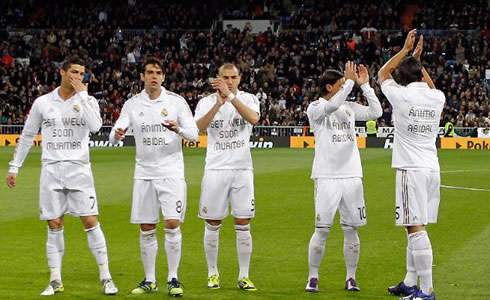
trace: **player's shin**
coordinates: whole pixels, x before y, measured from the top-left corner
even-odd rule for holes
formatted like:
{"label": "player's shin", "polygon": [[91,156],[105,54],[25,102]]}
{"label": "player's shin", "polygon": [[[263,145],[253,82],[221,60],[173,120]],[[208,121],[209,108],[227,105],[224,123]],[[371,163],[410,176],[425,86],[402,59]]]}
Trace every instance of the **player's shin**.
{"label": "player's shin", "polygon": [[140,231],[140,252],[145,274],[145,281],[149,282],[156,283],[156,274],[155,276],[156,261],[158,249],[158,244],[156,234],[156,229],[146,231]]}
{"label": "player's shin", "polygon": [[326,240],[330,232],[330,227],[316,227],[315,231],[310,240],[309,247],[308,257],[309,267],[309,278],[318,278],[318,273],[320,264],[323,258],[326,246]]}
{"label": "player's shin", "polygon": [[250,261],[252,250],[252,239],[250,231],[250,224],[246,225],[234,225],[236,233],[236,240],[239,263],[240,272],[239,273],[239,280],[243,278],[249,278],[249,269]]}
{"label": "player's shin", "polygon": [[61,274],[62,258],[64,254],[64,231],[62,227],[60,230],[53,230],[48,227],[47,239],[46,248],[47,255],[48,265],[50,269],[50,282],[54,280],[61,281]]}
{"label": "player's shin", "polygon": [[357,230],[357,228],[352,226],[342,225],[342,229],[344,233],[344,245],[343,249],[347,272],[346,276],[346,280],[351,279],[349,278],[355,279],[357,266],[359,261],[360,247],[360,242]]}
{"label": "player's shin", "polygon": [[433,256],[431,244],[428,235],[426,231],[420,231],[409,234],[409,238],[411,243],[415,267],[417,271],[417,274],[420,280],[420,288],[424,294],[429,294],[433,291],[432,280],[432,270]]}
{"label": "player's shin", "polygon": [[100,224],[95,225],[97,226],[85,230],[87,233],[88,244],[91,251],[99,267],[100,278],[101,280],[106,279],[111,279],[111,275],[109,271],[107,250],[105,237],[100,227]]}
{"label": "player's shin", "polygon": [[407,272],[404,280],[404,284],[409,287],[413,287],[411,286],[417,285],[417,273],[415,265],[414,258],[412,252],[412,247],[409,236],[407,231],[407,239],[406,260],[406,266]]}
{"label": "player's shin", "polygon": [[168,280],[169,282],[174,278],[178,279],[178,269],[180,261],[181,256],[182,240],[182,236],[180,226],[173,229],[165,229],[165,248],[167,256],[168,266]]}
{"label": "player's shin", "polygon": [[204,242],[204,248],[207,262],[208,270],[208,277],[215,275],[219,275],[217,264],[219,247],[219,233],[221,224],[217,225],[212,225],[205,221]]}

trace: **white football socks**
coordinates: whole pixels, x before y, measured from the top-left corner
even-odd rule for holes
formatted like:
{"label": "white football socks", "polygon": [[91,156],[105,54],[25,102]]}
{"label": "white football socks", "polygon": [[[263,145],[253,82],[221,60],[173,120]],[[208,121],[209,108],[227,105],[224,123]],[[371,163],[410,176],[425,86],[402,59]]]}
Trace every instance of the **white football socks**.
{"label": "white football socks", "polygon": [[96,260],[99,267],[99,274],[101,280],[106,279],[112,279],[109,271],[107,250],[105,237],[100,227],[100,224],[95,225],[97,226],[85,230],[87,234],[88,244],[91,251]]}
{"label": "white football socks", "polygon": [[411,245],[415,268],[416,268],[417,274],[420,279],[420,288],[424,294],[430,294],[433,288],[432,277],[432,268],[433,256],[431,244],[428,235],[426,231],[420,231],[409,234],[409,238]]}
{"label": "white football socks", "polygon": [[178,279],[178,269],[181,257],[182,237],[180,226],[174,229],[165,229],[165,248],[167,256],[168,266],[168,281],[171,281],[172,277]]}
{"label": "white football socks", "polygon": [[407,239],[406,260],[406,267],[407,271],[406,276],[404,280],[404,284],[407,286],[411,287],[412,286],[417,285],[417,272],[415,267],[414,258],[412,253],[412,249],[410,240],[408,232],[407,233]]}
{"label": "white football socks", "polygon": [[252,250],[252,239],[250,231],[250,224],[245,225],[234,225],[236,233],[236,240],[237,250],[239,262],[239,280],[245,277],[248,278],[249,276],[249,269],[250,261]]}
{"label": "white football socks", "polygon": [[48,227],[46,249],[48,264],[50,268],[50,282],[54,280],[61,281],[61,274],[62,258],[64,254],[64,231],[62,227],[60,230],[54,231]]}
{"label": "white football socks", "polygon": [[350,226],[342,225],[342,229],[344,233],[344,247],[343,249],[347,272],[346,277],[346,281],[350,278],[355,279],[357,266],[359,261],[360,246],[360,242],[358,234],[356,227]]}
{"label": "white football socks", "polygon": [[330,227],[317,227],[310,240],[309,247],[308,259],[309,267],[309,279],[314,278],[319,278],[319,267],[324,255],[326,246],[326,240],[330,232]]}
{"label": "white football socks", "polygon": [[219,247],[219,233],[221,224],[214,226],[205,221],[204,242],[204,248],[207,262],[208,270],[208,277],[215,275],[219,275],[217,264]]}
{"label": "white football socks", "polygon": [[145,274],[145,281],[150,281],[148,282],[156,283],[156,274],[155,276],[156,261],[158,249],[158,244],[156,234],[156,229],[146,231],[140,231],[140,252]]}

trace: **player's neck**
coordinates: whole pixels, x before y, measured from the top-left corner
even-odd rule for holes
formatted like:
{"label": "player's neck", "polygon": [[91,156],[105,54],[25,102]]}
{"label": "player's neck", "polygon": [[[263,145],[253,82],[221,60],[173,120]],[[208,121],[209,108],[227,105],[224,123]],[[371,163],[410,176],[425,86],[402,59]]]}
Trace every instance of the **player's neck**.
{"label": "player's neck", "polygon": [[334,93],[329,93],[325,95],[321,98],[323,98],[328,101],[329,100],[336,94]]}
{"label": "player's neck", "polygon": [[62,99],[65,101],[71,98],[75,93],[74,89],[70,86],[71,87],[65,87],[62,85],[61,85],[58,91],[58,93],[61,99]]}
{"label": "player's neck", "polygon": [[161,94],[161,89],[159,88],[157,89],[145,89],[146,93],[148,94],[150,99],[153,100],[157,99]]}

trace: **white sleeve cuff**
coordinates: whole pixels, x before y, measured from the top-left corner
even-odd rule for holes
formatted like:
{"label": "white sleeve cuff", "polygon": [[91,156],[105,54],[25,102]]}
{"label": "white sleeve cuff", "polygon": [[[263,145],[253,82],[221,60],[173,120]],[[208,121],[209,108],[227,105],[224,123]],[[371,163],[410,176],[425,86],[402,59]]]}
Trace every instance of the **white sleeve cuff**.
{"label": "white sleeve cuff", "polygon": [[360,87],[364,93],[365,92],[366,92],[372,89],[370,85],[368,84],[370,83],[366,83],[360,86]]}
{"label": "white sleeve cuff", "polygon": [[84,99],[87,99],[88,97],[88,92],[86,91],[82,91],[78,93],[77,94],[77,95]]}
{"label": "white sleeve cuff", "polygon": [[9,167],[9,171],[7,172],[12,173],[13,173],[17,174],[19,170],[19,167],[11,166]]}

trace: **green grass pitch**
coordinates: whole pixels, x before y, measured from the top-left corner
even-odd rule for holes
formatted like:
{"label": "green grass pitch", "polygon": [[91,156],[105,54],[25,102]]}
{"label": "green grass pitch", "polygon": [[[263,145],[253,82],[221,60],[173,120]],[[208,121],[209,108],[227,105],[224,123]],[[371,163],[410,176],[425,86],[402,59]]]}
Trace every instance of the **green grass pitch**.
{"label": "green grass pitch", "polygon": [[[253,250],[250,276],[259,289],[255,294],[237,290],[238,265],[232,219],[226,218],[220,236],[219,265],[222,289],[209,292],[206,287],[207,270],[203,248],[203,221],[197,218],[200,185],[204,163],[205,149],[186,149],[185,154],[188,200],[186,220],[183,226],[183,252],[179,274],[185,286],[185,299],[398,299],[387,294],[386,287],[402,280],[405,273],[405,254],[406,240],[404,230],[394,226],[394,187],[395,171],[390,168],[391,151],[380,149],[361,149],[364,174],[364,184],[368,221],[368,225],[360,229],[361,253],[357,279],[361,289],[361,293],[349,293],[344,290],[345,268],[342,252],[343,235],[337,220],[328,239],[326,254],[320,270],[320,294],[307,294],[304,290],[308,273],[307,248],[314,226],[313,183],[309,177],[314,152],[310,149],[265,149],[252,151],[255,169],[256,218],[252,222]],[[488,251],[490,247],[490,192],[461,190],[442,188],[438,224],[428,227],[434,253],[434,284],[438,299],[490,299],[490,293],[487,286],[490,270]],[[0,299],[35,299],[48,283],[49,275],[45,254],[46,224],[38,219],[38,191],[40,168],[40,148],[33,148],[18,176],[18,186],[10,191],[3,181],[0,187]],[[160,290],[155,294],[136,297],[128,293],[144,278],[139,251],[139,227],[129,223],[134,162],[134,148],[91,149],[92,163],[99,203],[100,219],[108,244],[111,273],[120,291],[116,298],[166,298],[166,261],[163,244],[163,226],[158,225],[159,249],[157,274]],[[96,263],[88,249],[86,235],[78,219],[67,216],[65,227],[65,253],[62,272],[65,292],[54,297],[93,299],[102,298]],[[442,185],[490,189],[490,151],[440,150]],[[0,148],[0,174],[5,174],[15,148]]]}

